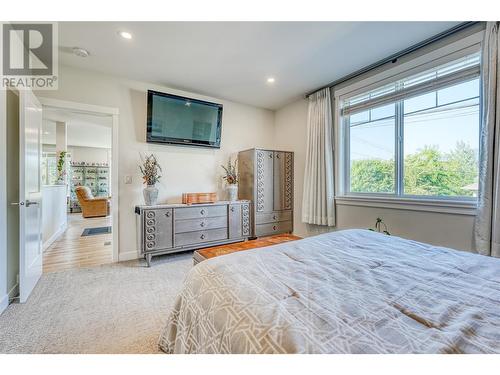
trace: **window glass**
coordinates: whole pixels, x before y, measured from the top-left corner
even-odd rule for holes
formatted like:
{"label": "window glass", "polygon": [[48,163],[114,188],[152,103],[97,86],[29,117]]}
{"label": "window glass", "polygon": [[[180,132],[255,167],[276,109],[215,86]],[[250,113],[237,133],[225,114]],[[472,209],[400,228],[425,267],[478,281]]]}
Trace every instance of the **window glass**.
{"label": "window glass", "polygon": [[372,109],[371,110],[371,121],[385,118],[390,117],[395,115],[395,104],[394,103]]}
{"label": "window glass", "polygon": [[361,112],[351,115],[350,118],[351,124],[355,124],[364,122],[368,122],[370,118],[370,114],[369,110]]}
{"label": "window glass", "polygon": [[466,102],[453,104],[411,114],[405,114],[404,119],[404,194],[411,195],[456,196],[475,196],[477,192],[478,164],[479,129],[479,100],[475,98]]}
{"label": "window glass", "polygon": [[438,105],[442,105],[464,100],[471,98],[478,97],[479,95],[479,79],[475,79],[471,81],[466,82],[453,86],[442,89],[437,92],[438,100]]}
{"label": "window glass", "polygon": [[436,106],[436,92],[431,92],[417,97],[408,99],[404,101],[404,112],[405,114],[423,110],[425,109],[432,108]]}
{"label": "window glass", "polygon": [[395,121],[394,116],[392,118],[365,123],[361,125],[350,126],[350,189],[352,192],[375,193],[394,193],[395,179]]}

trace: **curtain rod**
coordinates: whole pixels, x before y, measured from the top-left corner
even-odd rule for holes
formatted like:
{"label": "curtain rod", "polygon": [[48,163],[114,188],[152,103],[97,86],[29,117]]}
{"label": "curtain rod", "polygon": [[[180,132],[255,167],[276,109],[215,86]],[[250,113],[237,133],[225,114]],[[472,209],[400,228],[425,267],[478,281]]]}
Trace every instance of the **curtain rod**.
{"label": "curtain rod", "polygon": [[433,36],[425,40],[411,46],[403,50],[356,71],[332,82],[326,85],[309,92],[305,96],[306,99],[311,95],[325,88],[330,88],[370,71],[390,62],[395,62],[400,58],[426,46],[472,26],[481,22],[476,21],[472,21],[468,22],[463,22],[451,28]]}

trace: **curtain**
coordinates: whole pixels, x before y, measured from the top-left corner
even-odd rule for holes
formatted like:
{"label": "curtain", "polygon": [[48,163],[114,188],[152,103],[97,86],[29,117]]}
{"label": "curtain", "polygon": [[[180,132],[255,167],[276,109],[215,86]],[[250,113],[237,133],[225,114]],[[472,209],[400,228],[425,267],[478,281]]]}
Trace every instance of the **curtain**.
{"label": "curtain", "polygon": [[334,188],[334,166],[333,153],[334,149],[333,138],[333,125],[330,93],[330,89],[326,88],[309,96],[308,118],[307,129],[307,142],[302,209],[302,222],[311,224],[333,226],[335,225]]}
{"label": "curtain", "polygon": [[480,147],[479,185],[478,198],[478,207],[475,225],[475,239],[476,251],[481,254],[500,257],[500,163],[499,159],[500,139],[500,78],[498,71],[500,63],[499,48],[500,41],[498,31],[500,22],[487,22],[482,49],[482,76],[481,80],[482,90],[482,101]]}

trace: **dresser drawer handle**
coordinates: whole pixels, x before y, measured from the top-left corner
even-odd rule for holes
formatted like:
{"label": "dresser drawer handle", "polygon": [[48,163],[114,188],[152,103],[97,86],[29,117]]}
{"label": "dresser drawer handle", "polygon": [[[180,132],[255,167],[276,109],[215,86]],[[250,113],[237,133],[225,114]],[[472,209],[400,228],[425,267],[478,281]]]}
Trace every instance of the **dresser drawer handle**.
{"label": "dresser drawer handle", "polygon": [[205,210],[202,209],[200,212],[201,215],[205,215]]}
{"label": "dresser drawer handle", "polygon": [[276,215],[273,215],[273,220],[276,220],[277,219]]}
{"label": "dresser drawer handle", "polygon": [[201,240],[205,239],[205,235],[203,233],[200,237],[200,239],[203,239]]}
{"label": "dresser drawer handle", "polygon": [[166,217],[170,217],[170,211],[167,211],[165,214]]}
{"label": "dresser drawer handle", "polygon": [[200,225],[202,227],[206,226],[205,225],[205,222],[201,222]]}
{"label": "dresser drawer handle", "polygon": [[275,226],[273,226],[273,230],[276,230],[278,228]]}
{"label": "dresser drawer handle", "polygon": [[273,158],[273,154],[271,153],[269,153],[269,158]]}
{"label": "dresser drawer handle", "polygon": [[231,212],[234,212],[236,210],[234,209],[236,208],[232,207],[230,208]]}

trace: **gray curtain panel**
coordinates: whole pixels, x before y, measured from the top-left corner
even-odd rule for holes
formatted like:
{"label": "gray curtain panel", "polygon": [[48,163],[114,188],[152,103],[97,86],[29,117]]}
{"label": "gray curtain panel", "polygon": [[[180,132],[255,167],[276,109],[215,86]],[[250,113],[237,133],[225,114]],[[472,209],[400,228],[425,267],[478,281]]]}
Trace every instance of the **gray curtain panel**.
{"label": "gray curtain panel", "polygon": [[499,35],[499,22],[487,22],[482,49],[482,104],[480,146],[479,184],[478,203],[478,209],[475,224],[475,239],[476,251],[481,254],[500,257],[500,163],[499,159],[500,139],[500,88],[498,70],[500,65],[499,46],[500,42]]}
{"label": "gray curtain panel", "polygon": [[333,154],[334,150],[333,133],[333,124],[331,104],[330,89],[326,88],[309,96],[309,100],[307,134],[307,144],[302,211],[302,222],[311,224],[333,226],[335,225],[334,188],[334,163]]}

